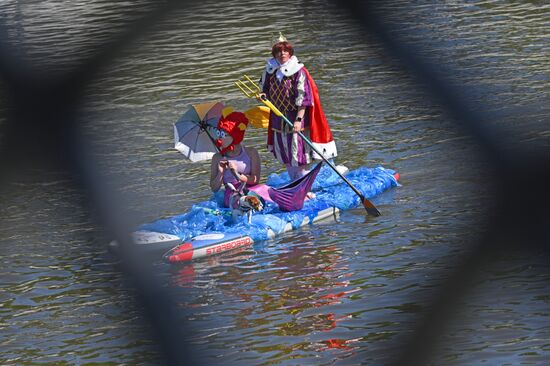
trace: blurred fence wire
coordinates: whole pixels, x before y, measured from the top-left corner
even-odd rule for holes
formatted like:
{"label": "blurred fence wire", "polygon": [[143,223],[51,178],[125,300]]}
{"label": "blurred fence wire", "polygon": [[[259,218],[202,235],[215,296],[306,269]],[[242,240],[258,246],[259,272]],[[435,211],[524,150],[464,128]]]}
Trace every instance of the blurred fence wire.
{"label": "blurred fence wire", "polygon": [[495,256],[498,251],[515,248],[528,251],[535,249],[548,255],[547,244],[550,238],[548,227],[549,217],[547,208],[550,203],[550,192],[544,184],[537,185],[526,195],[513,195],[514,187],[520,186],[525,177],[536,175],[538,181],[545,182],[550,178],[550,150],[544,145],[536,148],[515,143],[515,136],[504,134],[488,123],[489,118],[460,96],[467,94],[441,75],[453,74],[453,70],[439,70],[435,62],[419,55],[426,54],[400,40],[390,25],[381,21],[387,14],[377,5],[383,2],[351,1],[337,2],[348,11],[350,16],[360,23],[365,34],[375,37],[384,47],[387,53],[392,57],[425,88],[425,92],[444,109],[446,113],[476,141],[492,167],[493,177],[495,208],[484,237],[480,238],[461,258],[457,258],[457,263],[432,299],[429,312],[394,356],[392,365],[423,365],[428,363],[438,342],[444,334],[464,296],[472,285],[476,276]]}
{"label": "blurred fence wire", "polygon": [[179,1],[151,2],[151,10],[144,16],[134,21],[91,56],[69,72],[52,77],[35,72],[32,65],[17,56],[19,52],[15,45],[8,43],[8,30],[6,24],[0,24],[0,77],[8,99],[8,116],[2,132],[3,138],[0,148],[0,169],[3,178],[0,184],[5,185],[17,170],[26,166],[39,166],[67,171],[87,199],[87,204],[97,212],[104,227],[121,246],[124,270],[129,282],[134,285],[143,309],[152,326],[152,334],[156,338],[166,364],[194,364],[190,351],[185,353],[184,329],[173,325],[176,318],[175,305],[164,285],[157,282],[149,263],[129,249],[132,244],[130,236],[131,227],[125,220],[125,212],[112,189],[106,185],[96,162],[86,152],[91,150],[88,142],[82,135],[81,127],[75,115],[86,88],[110,62],[114,60],[126,44],[142,35],[171,11],[189,4],[189,2]]}
{"label": "blurred fence wire", "polygon": [[[7,119],[1,127],[0,153],[1,187],[6,184],[17,170],[26,165],[39,164],[65,170],[75,177],[89,204],[99,213],[103,225],[122,246],[125,272],[137,290],[139,298],[152,325],[167,364],[196,364],[180,340],[185,339],[183,327],[172,326],[176,311],[170,295],[162,284],[157,283],[150,264],[139,258],[130,250],[129,225],[124,220],[125,215],[113,192],[105,185],[95,161],[86,154],[86,140],[82,138],[78,120],[74,117],[88,84],[118,56],[118,52],[124,45],[150,30],[153,25],[173,10],[191,5],[189,1],[151,2],[151,12],[134,22],[71,72],[51,77],[33,72],[31,66],[20,59],[15,45],[9,44],[7,34],[9,30],[5,24],[0,24],[0,79],[8,101]],[[389,24],[382,22],[384,10],[375,2],[345,0],[334,2],[359,23],[363,32],[357,36],[375,37],[390,55],[426,88],[426,92],[462,127],[472,136],[492,165],[496,190],[495,199],[496,207],[487,236],[482,238],[465,254],[433,297],[430,312],[410,335],[394,357],[393,364],[426,364],[435,345],[443,333],[461,297],[465,296],[474,276],[498,250],[511,247],[547,251],[544,243],[549,243],[548,231],[550,195],[545,183],[550,177],[550,152],[545,146],[533,148],[517,143],[510,150],[510,143],[515,137],[496,132],[485,121],[487,117],[459,96],[464,94],[442,77],[429,60],[418,56],[423,53],[400,40]],[[520,179],[536,175],[537,181],[542,182],[524,195],[511,194]]]}

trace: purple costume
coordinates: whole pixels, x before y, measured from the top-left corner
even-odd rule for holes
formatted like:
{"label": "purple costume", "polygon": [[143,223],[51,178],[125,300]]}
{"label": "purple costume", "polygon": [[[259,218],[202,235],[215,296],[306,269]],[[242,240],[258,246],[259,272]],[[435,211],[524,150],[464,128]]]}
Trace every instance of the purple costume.
{"label": "purple costume", "polygon": [[305,198],[322,166],[322,162],[316,165],[316,167],[300,178],[291,182],[283,187],[274,188],[264,184],[260,184],[248,187],[248,189],[267,201],[275,202],[281,211],[294,211],[299,210],[303,207]]}
{"label": "purple costume", "polygon": [[[296,119],[297,111],[300,106],[309,107],[313,105],[311,88],[304,70],[301,68],[290,76],[283,76],[281,80],[277,79],[276,72],[271,73],[265,72],[263,76],[262,90],[273,104],[278,109],[292,122]],[[292,128],[286,124],[282,118],[272,113],[270,115],[270,127],[273,133],[273,145],[269,145],[268,148],[280,163],[294,167],[308,165],[311,161],[310,147],[295,133],[292,133]],[[302,121],[303,134],[309,138],[309,132],[310,120],[309,109],[306,109],[306,113]]]}
{"label": "purple costume", "polygon": [[[248,190],[253,192],[267,201],[271,201],[276,203],[282,211],[293,211],[301,209],[303,206],[305,198],[311,187],[322,164],[318,164],[314,169],[300,179],[294,181],[283,187],[277,188],[273,188],[263,184],[259,184],[247,187]],[[251,163],[250,158],[243,145],[238,156],[232,157],[228,157],[228,161],[232,162],[236,165],[238,174],[250,174],[251,170]],[[232,184],[238,189],[240,184],[228,168],[223,175],[223,182]],[[232,193],[232,190],[226,189],[224,195],[224,206],[235,208],[235,202],[230,202]]]}
{"label": "purple costume", "polygon": [[[241,151],[238,156],[232,157],[227,157],[227,160],[235,164],[237,168],[237,173],[242,174],[249,175],[251,171],[251,163],[249,155],[247,154],[244,146],[241,146]],[[238,189],[240,184],[236,177],[233,175],[229,169],[225,169],[223,175],[223,184],[230,183]],[[230,189],[226,189],[224,196],[224,203],[225,207],[230,207],[230,197],[232,193]]]}

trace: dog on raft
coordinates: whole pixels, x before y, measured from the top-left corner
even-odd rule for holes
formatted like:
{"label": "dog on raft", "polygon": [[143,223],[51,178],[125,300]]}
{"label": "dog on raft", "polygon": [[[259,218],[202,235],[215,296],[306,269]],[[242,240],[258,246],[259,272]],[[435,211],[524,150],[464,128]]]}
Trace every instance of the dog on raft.
{"label": "dog on raft", "polygon": [[263,210],[264,206],[263,202],[258,196],[251,194],[244,188],[244,184],[240,185],[239,189],[235,188],[234,184],[226,183],[226,189],[230,189],[232,192],[230,196],[229,204],[232,211],[232,219],[234,223],[237,222],[240,217],[247,214],[247,220],[250,225],[252,217],[253,212],[259,212]]}

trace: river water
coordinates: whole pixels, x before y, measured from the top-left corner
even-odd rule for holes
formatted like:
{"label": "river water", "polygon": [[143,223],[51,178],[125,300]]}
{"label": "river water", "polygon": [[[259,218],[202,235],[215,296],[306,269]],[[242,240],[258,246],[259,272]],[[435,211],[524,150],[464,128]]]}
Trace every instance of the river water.
{"label": "river water", "polygon": [[[390,56],[376,37],[366,34],[338,7],[324,1],[274,2],[204,1],[173,10],[122,49],[87,89],[78,117],[101,169],[117,188],[127,216],[134,225],[185,212],[194,203],[208,198],[208,163],[190,164],[173,149],[172,124],[191,104],[219,99],[241,111],[253,105],[232,84],[244,74],[259,77],[273,38],[281,30],[295,45],[297,54],[315,78],[340,152],[336,162],[352,168],[381,165],[399,171],[402,185],[372,200],[384,215],[369,219],[361,208],[343,213],[339,219],[297,230],[243,252],[172,268],[152,257],[156,275],[181,310],[181,323],[189,337],[180,341],[199,364],[266,365],[384,364],[406,343],[422,316],[430,312],[430,301],[462,254],[485,234],[492,207],[489,162],[473,138],[465,133],[399,63]],[[0,213],[0,304],[1,364],[156,364],[161,357],[133,287],[121,273],[117,258],[106,249],[110,237],[86,208],[84,195],[63,172],[24,166],[3,185]],[[486,123],[511,146],[535,146],[548,144],[550,52],[550,7],[546,1],[512,2],[506,1],[428,2],[384,1],[384,21],[421,56],[448,71],[444,76],[462,90],[460,97],[490,117]],[[486,264],[449,323],[429,359],[435,364],[542,364],[550,348],[550,293],[548,264],[536,253],[513,250],[495,253],[493,261]],[[145,2],[114,2],[98,0],[82,2],[1,1],[0,19],[8,28],[8,39],[37,73],[60,74],[73,69],[132,22],[154,7]],[[265,130],[250,129],[245,140],[260,150],[263,174],[282,170],[264,149]]]}

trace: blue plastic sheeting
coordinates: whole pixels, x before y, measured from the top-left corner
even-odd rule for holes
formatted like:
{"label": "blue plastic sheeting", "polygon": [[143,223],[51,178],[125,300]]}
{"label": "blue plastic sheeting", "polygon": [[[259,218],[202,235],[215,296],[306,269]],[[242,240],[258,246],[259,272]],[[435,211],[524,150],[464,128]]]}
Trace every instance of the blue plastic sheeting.
{"label": "blue plastic sheeting", "polygon": [[[277,234],[283,232],[285,226],[289,223],[295,228],[299,227],[306,217],[313,219],[320,211],[330,207],[336,207],[341,210],[353,208],[361,204],[359,198],[348,185],[342,182],[341,178],[327,166],[323,166],[316,180],[315,198],[305,202],[302,210],[291,212],[283,212],[279,210],[276,204],[268,202],[262,213],[254,213],[252,217],[252,223],[248,224],[246,216],[242,216],[236,223],[232,223],[231,210],[223,207],[223,192],[220,191],[213,195],[210,200],[193,205],[189,212],[140,226],[139,230],[153,231],[175,235],[184,240],[188,240],[196,236],[213,232],[236,233],[249,236],[255,241],[268,240],[268,228]],[[395,171],[383,167],[369,168],[362,167],[348,173],[346,177],[365,197],[370,198],[386,190],[399,185],[393,175]],[[288,175],[286,172],[277,176],[272,174],[267,180],[272,182],[277,181],[278,186],[288,183]]]}

